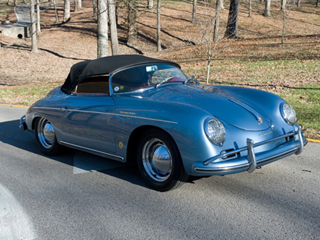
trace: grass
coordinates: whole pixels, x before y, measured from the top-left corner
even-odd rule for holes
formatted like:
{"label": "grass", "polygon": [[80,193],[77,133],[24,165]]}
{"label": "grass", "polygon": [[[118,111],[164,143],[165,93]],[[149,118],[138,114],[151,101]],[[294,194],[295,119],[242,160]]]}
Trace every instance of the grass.
{"label": "grass", "polygon": [[32,84],[12,87],[8,87],[0,88],[0,102],[8,104],[12,104],[19,105],[29,106],[36,101],[42,98],[51,90],[55,87],[59,86],[62,83],[57,83],[49,82],[51,83],[41,84]]}

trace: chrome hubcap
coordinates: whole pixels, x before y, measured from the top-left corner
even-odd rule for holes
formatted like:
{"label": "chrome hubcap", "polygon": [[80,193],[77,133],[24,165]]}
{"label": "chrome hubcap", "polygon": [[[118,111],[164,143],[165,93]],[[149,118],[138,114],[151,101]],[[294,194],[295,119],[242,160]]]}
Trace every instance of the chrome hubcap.
{"label": "chrome hubcap", "polygon": [[45,119],[43,118],[39,121],[37,129],[38,134],[38,138],[41,144],[44,148],[49,149],[53,146],[53,144],[55,137],[54,129],[50,122],[49,122]]}
{"label": "chrome hubcap", "polygon": [[142,160],[144,168],[149,177],[158,182],[162,182],[166,180],[167,180],[171,173],[172,169],[172,157],[170,152],[166,145],[159,139],[155,138],[152,138],[145,143],[143,147],[142,154]]}

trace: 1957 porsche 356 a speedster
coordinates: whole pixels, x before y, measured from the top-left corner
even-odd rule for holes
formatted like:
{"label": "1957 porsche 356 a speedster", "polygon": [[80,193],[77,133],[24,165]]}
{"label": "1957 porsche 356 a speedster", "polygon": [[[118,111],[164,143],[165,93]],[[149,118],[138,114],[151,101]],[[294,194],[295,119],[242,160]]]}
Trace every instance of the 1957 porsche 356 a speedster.
{"label": "1957 porsche 356 a speedster", "polygon": [[143,177],[149,186],[160,191],[166,191],[175,188],[187,180],[188,176],[204,176],[232,174],[244,171],[253,172],[256,168],[293,154],[300,154],[306,142],[300,126],[296,124],[296,115],[294,109],[280,97],[270,93],[254,89],[226,86],[215,86],[199,84],[193,77],[187,78],[177,63],[136,55],[119,55],[81,62],[73,65],[63,85],[54,89],[43,98],[32,105],[21,119],[20,129],[34,131],[37,144],[42,152],[49,155],[56,155],[66,146],[122,162],[134,159]]}

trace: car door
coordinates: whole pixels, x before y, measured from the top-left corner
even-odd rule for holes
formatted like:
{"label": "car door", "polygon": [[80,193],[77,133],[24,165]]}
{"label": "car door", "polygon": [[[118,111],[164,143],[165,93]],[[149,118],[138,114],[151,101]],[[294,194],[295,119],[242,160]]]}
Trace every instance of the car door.
{"label": "car door", "polygon": [[98,84],[98,86],[90,89],[88,86],[84,87],[80,85],[75,89],[79,88],[76,92],[71,94],[65,99],[65,103],[61,110],[64,112],[62,128],[64,135],[63,140],[65,144],[73,145],[73,147],[80,148],[84,148],[87,150],[93,150],[105,153],[115,153],[115,118],[114,114],[115,108],[115,104],[113,98],[107,93],[110,91],[103,88],[109,86],[105,84]]}

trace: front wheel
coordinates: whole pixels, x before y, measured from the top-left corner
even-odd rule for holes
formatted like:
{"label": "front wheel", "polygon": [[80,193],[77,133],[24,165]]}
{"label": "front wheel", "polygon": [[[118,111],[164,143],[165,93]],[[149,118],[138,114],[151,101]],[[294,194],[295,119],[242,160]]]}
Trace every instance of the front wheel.
{"label": "front wheel", "polygon": [[140,172],[143,177],[149,186],[156,190],[161,191],[167,191],[178,187],[188,180],[188,176],[185,172],[178,149],[175,143],[170,136],[166,133],[160,130],[156,129],[151,129],[144,133],[140,139],[138,144],[137,161]]}
{"label": "front wheel", "polygon": [[35,121],[35,133],[36,141],[38,146],[41,151],[42,152],[47,155],[56,155],[62,152],[63,148],[58,142],[56,138],[55,131],[52,125],[47,119],[43,118],[37,118]]}

